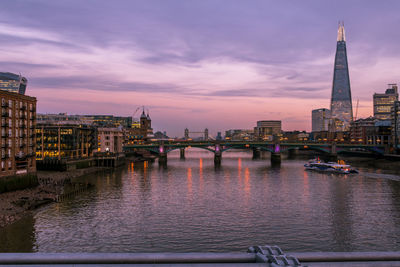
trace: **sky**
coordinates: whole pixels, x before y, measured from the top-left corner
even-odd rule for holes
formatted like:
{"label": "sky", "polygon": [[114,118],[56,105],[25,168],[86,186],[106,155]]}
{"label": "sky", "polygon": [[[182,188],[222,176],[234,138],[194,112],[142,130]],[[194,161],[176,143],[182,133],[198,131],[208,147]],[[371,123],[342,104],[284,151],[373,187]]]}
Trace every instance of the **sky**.
{"label": "sky", "polygon": [[345,24],[348,57],[354,114],[359,99],[357,118],[373,115],[372,96],[374,92],[384,93],[388,83],[400,83],[400,14],[400,2],[396,0],[376,1],[327,1],[211,0],[151,0],[147,1],[117,0],[109,1],[93,0],[2,0],[0,11],[0,72],[20,73],[28,79],[27,95],[38,97],[38,113],[107,114],[131,117],[139,106],[144,106],[150,113],[154,130],[166,131],[169,136],[183,136],[185,127],[193,131],[209,130],[211,135],[230,129],[252,129],[258,120],[282,120],[282,130],[311,130],[311,109],[329,108],[335,55],[338,21],[343,20]]}

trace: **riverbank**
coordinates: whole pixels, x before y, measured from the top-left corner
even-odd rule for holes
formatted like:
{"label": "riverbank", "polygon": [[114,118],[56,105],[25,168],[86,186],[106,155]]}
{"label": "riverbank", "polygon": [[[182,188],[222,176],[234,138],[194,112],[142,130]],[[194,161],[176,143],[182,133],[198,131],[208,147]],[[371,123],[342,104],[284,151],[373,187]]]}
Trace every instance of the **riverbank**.
{"label": "riverbank", "polygon": [[10,192],[0,194],[0,228],[15,222],[39,207],[43,205],[55,202],[62,189],[65,184],[70,184],[72,179],[86,175],[109,169],[105,167],[92,167],[90,168],[73,170],[68,172],[46,171],[38,171],[37,174],[39,182],[39,186],[32,188]]}

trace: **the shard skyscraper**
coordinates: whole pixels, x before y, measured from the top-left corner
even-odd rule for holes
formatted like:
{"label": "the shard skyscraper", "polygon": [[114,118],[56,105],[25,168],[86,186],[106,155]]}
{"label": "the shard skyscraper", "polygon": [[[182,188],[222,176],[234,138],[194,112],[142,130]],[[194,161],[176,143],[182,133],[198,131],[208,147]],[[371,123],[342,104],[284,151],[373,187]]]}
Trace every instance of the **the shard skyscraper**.
{"label": "the shard skyscraper", "polygon": [[331,116],[330,131],[335,132],[348,131],[349,129],[350,123],[353,119],[352,101],[347,57],[344,24],[343,22],[339,23],[336,52],[334,70],[333,82],[331,100]]}

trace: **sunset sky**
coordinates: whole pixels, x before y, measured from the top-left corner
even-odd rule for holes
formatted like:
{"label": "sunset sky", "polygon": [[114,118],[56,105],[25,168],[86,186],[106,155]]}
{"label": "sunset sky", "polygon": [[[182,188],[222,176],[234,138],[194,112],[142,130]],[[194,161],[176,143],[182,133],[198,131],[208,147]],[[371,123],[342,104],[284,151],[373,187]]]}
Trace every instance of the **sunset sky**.
{"label": "sunset sky", "polygon": [[358,118],[372,115],[372,96],[374,92],[384,92],[388,83],[400,83],[400,1],[288,1],[180,0],[121,1],[61,0],[2,0],[0,4],[0,72],[20,73],[28,79],[27,95],[38,97],[38,113],[103,114],[130,116],[138,106],[144,106],[150,110],[154,130],[165,130],[171,136],[183,136],[184,129],[201,130],[207,127],[212,135],[228,129],[253,128],[258,120],[282,120],[283,130],[311,130],[311,109],[329,107],[338,21],[344,19],[345,25],[353,105],[359,100]]}

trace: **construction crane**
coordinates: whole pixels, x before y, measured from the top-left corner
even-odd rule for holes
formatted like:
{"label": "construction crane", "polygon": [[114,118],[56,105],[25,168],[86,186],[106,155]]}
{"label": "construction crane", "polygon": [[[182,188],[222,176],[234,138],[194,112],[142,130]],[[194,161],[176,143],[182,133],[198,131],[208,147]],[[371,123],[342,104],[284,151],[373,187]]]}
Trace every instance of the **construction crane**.
{"label": "construction crane", "polygon": [[134,113],[133,112],[132,118],[134,118],[136,114],[140,109],[140,106],[138,107],[137,108]]}
{"label": "construction crane", "polygon": [[353,120],[354,121],[358,120],[357,119],[358,109],[359,103],[359,99],[357,99],[356,110],[355,116]]}

